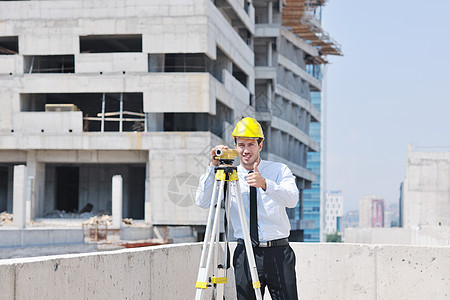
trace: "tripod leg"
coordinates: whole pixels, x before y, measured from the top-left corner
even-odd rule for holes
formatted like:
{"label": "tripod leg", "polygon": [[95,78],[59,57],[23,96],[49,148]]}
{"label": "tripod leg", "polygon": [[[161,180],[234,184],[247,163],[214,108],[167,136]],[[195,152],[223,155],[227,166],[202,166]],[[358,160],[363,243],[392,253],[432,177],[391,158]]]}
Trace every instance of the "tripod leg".
{"label": "tripod leg", "polygon": [[240,187],[239,183],[235,181],[232,181],[233,186],[236,190],[235,194],[236,194],[240,221],[245,244],[246,254],[248,259],[250,270],[254,291],[255,291],[256,299],[262,300],[262,296],[260,287],[261,285],[259,279],[251,241],[249,233],[248,225],[243,204]]}
{"label": "tripod leg", "polygon": [[206,227],[204,240],[203,244],[199,270],[198,275],[196,286],[197,290],[196,295],[196,299],[202,299],[202,295],[203,291],[207,288],[207,284],[206,280],[207,276],[207,268],[205,267],[205,263],[207,252],[208,247],[211,237],[212,223],[215,207],[216,200],[217,190],[219,184],[218,180],[214,182],[213,193],[211,199],[207,223],[207,227]]}
{"label": "tripod leg", "polygon": [[[215,207],[215,213],[212,231],[210,232],[211,238],[209,244],[208,255],[206,261],[206,266],[201,265],[199,270],[197,283],[196,286],[197,290],[196,295],[196,300],[203,299],[203,292],[207,287],[208,270],[210,269],[212,256],[214,248],[218,246],[218,241],[216,241],[217,234],[220,217],[221,203],[221,199],[223,198],[224,186],[224,181],[220,181],[219,191],[217,204]],[[206,248],[202,249],[205,253]],[[213,204],[214,200],[212,199],[211,203]],[[205,236],[205,240],[209,237]]]}
{"label": "tripod leg", "polygon": [[[217,277],[222,278],[227,278],[227,270],[229,267],[229,250],[228,246],[229,240],[229,216],[231,191],[231,184],[226,184],[226,189],[227,189],[224,201],[224,207],[225,211],[224,216],[224,235],[223,262],[221,266],[217,270]],[[224,294],[225,284],[218,284],[216,290],[216,299],[221,300],[225,299]],[[217,256],[216,262],[218,262],[218,256]]]}

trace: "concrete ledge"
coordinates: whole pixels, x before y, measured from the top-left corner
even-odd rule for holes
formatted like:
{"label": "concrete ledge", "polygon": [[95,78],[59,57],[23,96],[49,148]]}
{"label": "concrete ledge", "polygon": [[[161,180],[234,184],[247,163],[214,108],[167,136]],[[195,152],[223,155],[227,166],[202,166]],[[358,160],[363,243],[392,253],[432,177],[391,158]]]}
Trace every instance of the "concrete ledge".
{"label": "concrete ledge", "polygon": [[0,288],[5,299],[194,299],[195,283],[201,248],[200,244],[193,246],[183,245],[134,249],[78,255],[66,255],[51,257],[17,259],[0,261]]}
{"label": "concrete ledge", "polygon": [[[49,257],[14,259],[0,261],[0,289],[5,299],[193,299],[195,294],[195,284],[201,251],[201,243],[151,247],[85,254],[65,255]],[[450,247],[437,247],[386,245],[337,244],[316,244],[290,243],[298,258],[296,266],[299,296],[303,299],[443,299],[449,297],[450,273]],[[226,289],[226,298],[234,299],[234,278],[230,269]]]}
{"label": "concrete ledge", "polygon": [[44,246],[20,247],[16,247],[0,248],[0,260],[3,259],[21,258],[28,257],[34,257],[46,255],[58,255],[72,253],[78,253],[97,252],[97,243],[87,244],[83,243],[81,244],[58,245]]}
{"label": "concrete ledge", "polygon": [[287,28],[283,27],[281,29],[281,33],[283,37],[284,37],[292,43],[299,48],[312,56],[318,56],[319,54],[318,50],[304,40],[299,37],[294,33],[290,31]]}
{"label": "concrete ledge", "polygon": [[34,228],[26,229],[13,229],[10,228],[6,229],[0,229],[0,249],[4,247],[24,247],[31,246],[54,245],[73,244],[84,243],[84,234],[81,228],[77,229],[60,229],[56,228],[44,229],[39,228],[39,229]]}
{"label": "concrete ledge", "polygon": [[277,129],[281,131],[285,132],[292,136],[306,145],[312,150],[316,152],[318,152],[320,149],[319,143],[314,140],[310,137],[304,132],[294,125],[285,120],[282,119],[277,117],[273,117],[272,120],[272,126]]}
{"label": "concrete ledge", "polygon": [[274,67],[270,67],[258,66],[256,67],[255,68],[255,78],[258,79],[270,79],[276,81],[277,74],[276,72],[276,68]]}
{"label": "concrete ledge", "polygon": [[84,53],[75,55],[75,61],[76,73],[97,73],[101,72],[105,73],[112,72],[120,73],[125,72],[148,72],[148,53]]}
{"label": "concrete ledge", "polygon": [[271,37],[275,38],[281,35],[280,34],[281,25],[276,23],[274,24],[259,24],[255,25],[255,36],[258,37]]}
{"label": "concrete ledge", "polygon": [[5,75],[5,74],[9,76],[11,74],[18,75],[23,74],[23,57],[19,55],[3,55],[1,56],[0,57],[0,75]]}
{"label": "concrete ledge", "polygon": [[40,133],[42,129],[43,132],[58,133],[64,133],[69,134],[69,132],[78,133],[83,133],[83,116],[81,111],[74,111],[72,112],[25,112],[13,113],[13,124],[12,126],[16,132],[31,132]]}
{"label": "concrete ledge", "polygon": [[295,103],[305,109],[310,113],[312,118],[318,122],[320,122],[321,118],[321,114],[320,113],[314,106],[311,102],[307,100],[279,84],[278,83],[275,87],[275,94],[279,95]]}
{"label": "concrete ledge", "polygon": [[427,226],[423,225],[415,228],[346,228],[344,234],[345,242],[354,243],[383,244],[396,244],[419,245],[450,246],[450,227],[446,226]]}
{"label": "concrete ledge", "polygon": [[286,68],[290,70],[297,75],[308,82],[311,85],[320,90],[322,89],[322,82],[309,74],[295,63],[290,60],[286,57],[280,54],[278,54],[278,60],[279,64]]}
{"label": "concrete ledge", "polygon": [[160,113],[167,112],[194,112],[215,113],[215,96],[211,90],[210,81],[211,74],[207,73],[152,73],[152,77],[147,83],[148,92],[144,94],[144,112]]}
{"label": "concrete ledge", "polygon": [[[88,132],[67,134],[55,133],[34,133],[24,134],[20,133],[0,133],[0,150],[25,149],[50,150],[66,150],[72,152],[72,154],[77,155],[77,150],[87,150],[98,151],[99,154],[113,162],[114,154],[108,156],[107,152],[101,150],[136,150],[129,155],[123,154],[131,157],[138,155],[140,150],[146,150],[151,148],[156,150],[167,149],[167,139],[169,139],[174,150],[180,148],[198,150],[198,146],[196,142],[204,143],[205,138],[209,138],[212,134],[208,132],[153,132],[149,133],[141,132]],[[139,156],[135,157],[136,161],[141,162],[143,158]],[[51,161],[47,158],[46,161]]]}
{"label": "concrete ledge", "polygon": [[224,80],[224,85],[226,90],[231,93],[235,95],[244,105],[248,105],[250,97],[250,94],[248,89],[240,82],[229,72],[227,70],[223,70],[222,72],[222,76]]}

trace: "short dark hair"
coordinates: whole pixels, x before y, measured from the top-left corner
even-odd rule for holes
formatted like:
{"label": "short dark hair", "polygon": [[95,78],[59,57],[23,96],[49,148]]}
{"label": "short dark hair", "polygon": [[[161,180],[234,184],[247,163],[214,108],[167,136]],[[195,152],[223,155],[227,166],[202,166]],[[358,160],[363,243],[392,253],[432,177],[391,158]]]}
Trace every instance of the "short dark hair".
{"label": "short dark hair", "polygon": [[[263,140],[264,139],[257,137],[259,138],[253,138],[251,139],[256,139],[258,143],[258,146]],[[235,137],[234,140],[235,140],[235,144],[237,144],[237,138],[239,137]],[[241,137],[244,138],[246,137]]]}

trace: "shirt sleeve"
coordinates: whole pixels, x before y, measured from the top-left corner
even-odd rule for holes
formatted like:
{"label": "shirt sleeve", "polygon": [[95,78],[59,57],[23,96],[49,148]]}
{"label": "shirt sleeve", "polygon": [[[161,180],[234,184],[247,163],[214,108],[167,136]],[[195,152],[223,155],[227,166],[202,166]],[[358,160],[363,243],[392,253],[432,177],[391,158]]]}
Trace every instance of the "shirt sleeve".
{"label": "shirt sleeve", "polygon": [[198,188],[197,188],[195,200],[196,205],[197,205],[203,208],[207,208],[209,207],[211,203],[211,199],[214,185],[214,167],[210,166],[208,166],[204,174],[200,177],[199,184]]}
{"label": "shirt sleeve", "polygon": [[272,180],[266,179],[266,191],[261,189],[261,193],[265,194],[275,201],[280,205],[285,207],[292,208],[296,206],[299,199],[299,192],[295,181],[295,177],[287,166],[283,165],[281,169],[281,180],[277,181],[280,183],[278,183]]}

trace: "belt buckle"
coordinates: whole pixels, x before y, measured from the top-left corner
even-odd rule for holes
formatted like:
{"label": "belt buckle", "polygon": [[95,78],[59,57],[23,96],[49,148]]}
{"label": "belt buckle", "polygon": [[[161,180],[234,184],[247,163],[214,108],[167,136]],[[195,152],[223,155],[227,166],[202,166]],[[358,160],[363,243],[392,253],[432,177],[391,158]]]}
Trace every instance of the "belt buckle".
{"label": "belt buckle", "polygon": [[271,246],[270,243],[271,245],[270,241],[265,241],[267,242],[259,242],[259,245],[257,246],[262,247],[270,247]]}

